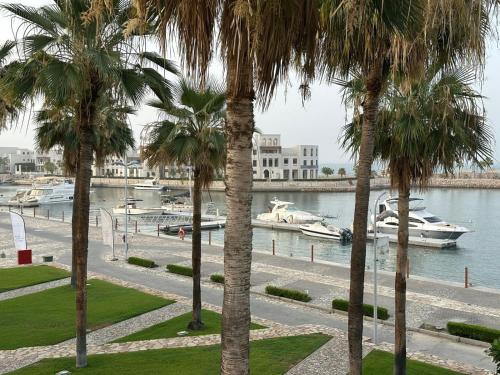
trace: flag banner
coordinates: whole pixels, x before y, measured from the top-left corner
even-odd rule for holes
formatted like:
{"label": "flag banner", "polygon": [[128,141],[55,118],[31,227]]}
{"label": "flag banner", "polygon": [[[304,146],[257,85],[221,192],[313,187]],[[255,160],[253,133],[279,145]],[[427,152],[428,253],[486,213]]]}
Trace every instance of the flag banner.
{"label": "flag banner", "polygon": [[10,214],[12,226],[12,230],[14,243],[17,250],[23,250],[27,249],[26,233],[25,228],[25,223],[23,218],[21,215],[14,212],[11,212]]}

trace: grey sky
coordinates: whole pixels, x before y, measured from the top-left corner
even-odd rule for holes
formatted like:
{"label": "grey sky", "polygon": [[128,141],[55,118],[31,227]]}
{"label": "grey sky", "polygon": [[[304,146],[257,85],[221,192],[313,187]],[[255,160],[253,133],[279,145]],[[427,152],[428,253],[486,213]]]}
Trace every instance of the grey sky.
{"label": "grey sky", "polygon": [[[350,158],[340,148],[337,141],[340,130],[346,119],[344,107],[341,103],[338,87],[319,83],[312,86],[312,98],[302,106],[301,96],[298,92],[298,82],[292,78],[287,86],[282,85],[269,108],[266,112],[256,111],[256,124],[264,133],[282,133],[282,145],[309,144],[319,144],[320,162],[344,162]],[[496,139],[500,138],[500,106],[496,97],[500,92],[500,53],[498,45],[490,45],[485,73],[485,81],[482,87],[482,92],[487,98],[485,104],[488,118],[493,128]],[[33,123],[20,128],[0,133],[0,147],[7,146],[33,147]],[[155,120],[157,116],[154,110],[143,106],[131,119],[137,139],[142,125]],[[12,38],[11,21],[3,12],[0,16],[0,43]],[[215,62],[211,74],[217,77],[223,77],[220,64]],[[39,6],[47,3],[47,0],[30,0],[21,2],[33,6]],[[495,144],[495,160],[500,160],[500,148]]]}

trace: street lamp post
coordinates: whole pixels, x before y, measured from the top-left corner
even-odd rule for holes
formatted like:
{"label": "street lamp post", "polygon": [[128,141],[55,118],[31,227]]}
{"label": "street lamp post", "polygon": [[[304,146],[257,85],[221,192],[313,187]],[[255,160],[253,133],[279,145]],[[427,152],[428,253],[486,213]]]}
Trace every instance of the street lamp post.
{"label": "street lamp post", "polygon": [[374,208],[373,227],[374,236],[373,241],[373,253],[374,251],[373,260],[373,274],[374,296],[374,310],[373,314],[374,328],[374,333],[373,338],[374,344],[377,344],[378,338],[377,333],[377,320],[378,316],[377,303],[377,212],[378,204],[380,200],[386,193],[384,192],[378,196],[375,202]]}

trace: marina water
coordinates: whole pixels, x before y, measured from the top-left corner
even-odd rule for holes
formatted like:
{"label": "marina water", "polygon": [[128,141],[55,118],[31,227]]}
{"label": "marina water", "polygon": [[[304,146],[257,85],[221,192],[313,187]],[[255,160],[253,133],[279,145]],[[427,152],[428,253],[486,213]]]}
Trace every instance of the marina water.
{"label": "marina water", "polygon": [[[500,289],[500,190],[458,189],[431,189],[423,193],[415,192],[413,196],[422,197],[428,210],[448,222],[463,225],[475,232],[463,234],[458,240],[456,248],[440,249],[409,246],[410,274],[442,280],[463,283],[465,266],[469,268],[469,279],[473,286],[481,286]],[[271,253],[273,238],[277,255],[310,258],[311,245],[314,245],[314,258],[349,265],[351,245],[343,246],[336,242],[306,236],[298,232],[278,231],[255,228],[253,244],[255,250]],[[294,202],[296,208],[318,214],[337,217],[328,220],[337,226],[350,227],[353,219],[354,205],[354,193],[310,192],[254,192],[252,212],[254,219],[258,213],[267,211],[270,201],[276,196],[281,200]],[[124,188],[100,188],[94,187],[92,197],[93,206],[111,208],[124,200]],[[144,201],[139,203],[141,207],[160,207],[160,193],[151,191],[139,191],[130,189],[128,195]],[[379,270],[395,271],[396,245],[391,245],[389,251],[379,255]],[[71,217],[71,203],[37,207],[40,213],[50,210],[50,216],[61,216],[63,209],[66,217]],[[225,212],[223,192],[204,193],[203,200],[206,204],[211,200],[215,202],[221,213]],[[224,230],[212,231],[212,244],[223,244]],[[0,188],[0,195],[9,196],[13,195],[18,187],[4,186]],[[373,261],[372,245],[367,245],[367,267],[372,267]],[[371,194],[370,210],[373,209],[374,200],[381,192],[376,191]],[[203,232],[203,239],[208,240],[208,232]]]}

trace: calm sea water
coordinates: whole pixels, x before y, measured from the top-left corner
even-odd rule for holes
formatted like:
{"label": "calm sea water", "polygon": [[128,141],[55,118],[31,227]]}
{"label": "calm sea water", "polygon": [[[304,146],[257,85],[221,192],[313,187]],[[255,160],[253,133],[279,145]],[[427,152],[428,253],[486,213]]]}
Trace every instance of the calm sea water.
{"label": "calm sea water", "polygon": [[[416,247],[410,247],[409,252],[411,274],[449,281],[463,282],[464,266],[469,268],[470,280],[475,285],[500,288],[500,237],[500,190],[448,189],[431,189],[423,193],[415,192],[414,196],[423,197],[428,210],[447,221],[465,226],[475,231],[464,235],[458,241],[458,247],[450,249],[439,249]],[[314,244],[315,258],[339,263],[348,264],[350,260],[350,246],[342,246],[335,242],[308,237],[296,232],[275,231],[256,228],[254,232],[254,248],[260,251],[272,251],[272,239],[276,241],[276,252],[282,256],[309,257],[310,247]],[[353,219],[354,201],[354,193],[272,193],[254,192],[252,212],[254,216],[267,210],[268,204],[275,196],[282,200],[295,202],[297,208],[324,215],[327,214],[338,218],[329,220],[337,226],[350,227]],[[112,207],[124,198],[124,188],[94,188],[92,199],[94,206]],[[145,207],[159,207],[161,195],[157,192],[130,190],[128,195],[145,200],[141,204]],[[395,266],[396,247],[392,245],[387,253],[380,255],[380,268],[392,272]],[[223,213],[225,210],[223,192],[204,193],[204,203],[213,200]],[[51,216],[58,215],[64,210],[66,216],[71,213],[71,204],[50,206]],[[224,232],[221,230],[212,232],[213,242],[222,244]],[[16,187],[0,187],[0,195],[8,196],[14,194]],[[367,264],[372,265],[373,253],[370,244],[367,250]],[[371,206],[380,192],[373,192]]]}

